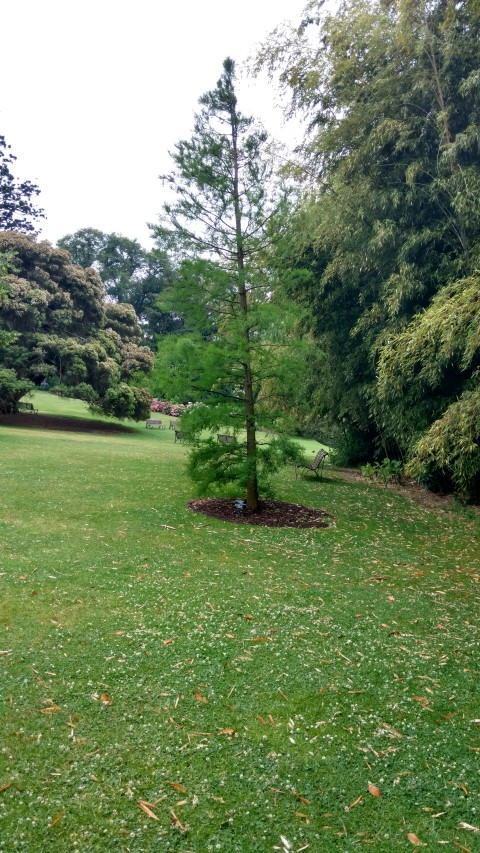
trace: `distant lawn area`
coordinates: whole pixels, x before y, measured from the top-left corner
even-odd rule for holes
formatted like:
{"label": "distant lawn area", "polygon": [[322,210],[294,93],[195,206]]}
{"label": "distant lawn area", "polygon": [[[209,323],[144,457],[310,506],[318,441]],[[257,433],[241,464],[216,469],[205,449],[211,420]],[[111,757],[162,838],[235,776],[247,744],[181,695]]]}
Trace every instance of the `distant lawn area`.
{"label": "distant lawn area", "polygon": [[69,398],[63,398],[46,391],[34,391],[31,395],[25,398],[25,400],[31,401],[40,412],[67,417],[74,417],[110,421],[113,420],[103,415],[90,412],[86,403],[80,400]]}
{"label": "distant lawn area", "polygon": [[[118,851],[122,853],[220,853],[403,851],[413,849],[478,851],[480,847],[480,710],[478,701],[479,645],[480,515],[472,508],[429,509],[392,490],[343,479],[327,464],[322,480],[285,469],[277,476],[277,498],[327,510],[336,521],[329,529],[270,528],[228,524],[189,511],[186,502],[195,496],[184,472],[186,450],[169,430],[146,430],[143,422],[130,434],[105,435],[1,426],[2,472],[0,531],[0,664],[2,668],[0,716],[0,853]],[[34,400],[40,411],[72,417],[91,417],[82,403],[41,393]],[[319,445],[304,442],[309,453]]]}

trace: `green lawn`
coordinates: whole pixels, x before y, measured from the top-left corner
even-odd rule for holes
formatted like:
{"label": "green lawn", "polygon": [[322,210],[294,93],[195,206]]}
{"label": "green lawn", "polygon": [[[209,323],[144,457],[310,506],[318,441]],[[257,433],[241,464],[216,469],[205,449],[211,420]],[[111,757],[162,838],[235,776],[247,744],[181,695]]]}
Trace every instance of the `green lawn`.
{"label": "green lawn", "polygon": [[25,401],[31,401],[40,412],[69,417],[77,417],[98,420],[111,421],[111,419],[99,414],[94,414],[90,412],[87,406],[83,401],[70,398],[61,398],[49,392],[36,390],[32,394],[25,398]]}
{"label": "green lawn", "polygon": [[[392,491],[362,483],[344,483],[327,466],[323,482],[310,475],[296,480],[290,468],[278,476],[278,498],[328,509],[337,522],[328,530],[269,529],[221,523],[190,512],[185,504],[194,495],[183,469],[185,450],[168,430],[147,430],[141,424],[134,434],[108,436],[0,427],[2,477],[0,528],[0,663],[2,667],[0,718],[0,851],[125,851],[167,853],[295,851],[409,851],[417,838],[432,850],[480,850],[479,834],[461,825],[480,827],[478,670],[479,664],[478,602],[480,517],[472,510],[443,511],[424,508]],[[81,403],[53,399],[59,414],[83,414]],[[40,395],[40,406],[46,410],[52,395]]]}

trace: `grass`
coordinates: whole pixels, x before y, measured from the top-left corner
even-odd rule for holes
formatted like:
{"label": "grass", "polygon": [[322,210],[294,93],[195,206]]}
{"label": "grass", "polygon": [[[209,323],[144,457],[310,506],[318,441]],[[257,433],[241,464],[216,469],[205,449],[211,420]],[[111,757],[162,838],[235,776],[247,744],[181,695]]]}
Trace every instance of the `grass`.
{"label": "grass", "polygon": [[77,417],[91,420],[106,421],[111,421],[111,419],[101,414],[92,413],[83,401],[71,398],[62,398],[46,391],[40,391],[36,390],[28,398],[40,412],[67,417]]}
{"label": "grass", "polygon": [[[3,458],[0,534],[0,661],[3,669],[0,711],[0,852],[15,851],[118,851],[184,853],[272,851],[405,851],[417,846],[415,838],[433,850],[479,850],[479,834],[462,826],[480,827],[480,800],[477,770],[480,741],[475,689],[478,682],[479,516],[472,512],[447,512],[420,507],[392,490],[338,480],[328,467],[322,482],[285,471],[278,478],[278,497],[323,508],[334,514],[337,524],[328,530],[269,529],[222,523],[190,512],[185,506],[192,493],[183,468],[185,450],[169,432],[140,428],[133,435],[91,435],[1,427],[0,442]],[[54,399],[58,414],[81,414],[81,404]],[[41,395],[41,408],[49,408],[51,395]]]}

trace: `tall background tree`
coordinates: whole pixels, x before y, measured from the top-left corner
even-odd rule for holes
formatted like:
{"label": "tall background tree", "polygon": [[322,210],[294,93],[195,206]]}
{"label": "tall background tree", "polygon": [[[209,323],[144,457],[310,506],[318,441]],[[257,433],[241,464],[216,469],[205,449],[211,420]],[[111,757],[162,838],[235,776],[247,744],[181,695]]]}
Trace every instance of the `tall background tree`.
{"label": "tall background tree", "polygon": [[[266,489],[266,475],[294,450],[281,437],[260,448],[256,437],[263,382],[286,369],[288,343],[279,340],[285,321],[269,297],[271,283],[261,262],[270,242],[266,226],[283,198],[274,188],[272,158],[268,155],[266,134],[239,111],[235,89],[235,67],[232,59],[226,59],[217,86],[200,98],[201,109],[196,116],[192,137],[177,144],[173,157],[175,170],[163,179],[174,200],[164,205],[164,218],[153,232],[159,244],[180,260],[167,303],[185,319],[185,335],[164,341],[158,357],[156,373],[162,388],[203,404],[184,419],[195,443],[190,456],[190,473],[204,491],[221,488],[244,489],[248,510],[258,511],[260,490]],[[213,433],[230,429],[235,441],[227,445],[217,445]],[[212,434],[208,440],[201,436],[205,428]],[[239,437],[240,430],[244,431],[245,439]]]}
{"label": "tall background tree", "polygon": [[44,381],[55,387],[61,386],[67,394],[87,400],[90,404],[108,414],[139,419],[149,415],[150,393],[130,385],[133,378],[148,371],[152,363],[152,351],[140,345],[141,332],[132,306],[111,304],[105,301],[105,289],[97,273],[92,269],[85,270],[73,264],[67,252],[53,247],[47,242],[37,242],[30,236],[7,231],[0,233],[0,258],[6,259],[7,269],[3,274],[4,290],[0,308],[0,364],[20,381],[38,385]]}
{"label": "tall background tree", "polygon": [[[478,490],[480,463],[478,403],[479,357],[474,317],[467,307],[477,288],[480,250],[479,66],[480,6],[474,2],[389,0],[347,0],[333,16],[319,1],[308,4],[301,27],[293,33],[276,33],[262,51],[258,62],[279,73],[283,87],[291,93],[290,110],[307,118],[308,130],[291,172],[303,180],[304,198],[291,224],[288,249],[283,245],[281,262],[308,273],[291,281],[290,293],[310,307],[313,331],[325,358],[316,398],[317,414],[330,417],[338,429],[343,462],[389,453],[411,461],[411,470],[433,484],[455,485],[468,495]],[[462,421],[462,452],[453,452],[454,433]]]}
{"label": "tall background tree", "polygon": [[85,228],[59,239],[57,245],[70,253],[74,263],[86,268],[93,267],[98,273],[104,284],[109,298],[118,303],[127,303],[133,306],[144,335],[145,341],[150,348],[155,349],[157,335],[173,331],[178,327],[178,321],[170,314],[161,311],[158,306],[158,296],[171,278],[171,267],[166,254],[158,249],[146,250],[137,240],[133,240],[116,233],[107,234],[93,228]]}
{"label": "tall background tree", "polygon": [[35,205],[34,200],[41,192],[36,185],[29,181],[20,182],[12,173],[11,169],[17,158],[11,153],[11,146],[7,144],[4,136],[0,135],[0,230],[13,230],[25,233],[38,234],[36,222],[44,217],[44,211]]}

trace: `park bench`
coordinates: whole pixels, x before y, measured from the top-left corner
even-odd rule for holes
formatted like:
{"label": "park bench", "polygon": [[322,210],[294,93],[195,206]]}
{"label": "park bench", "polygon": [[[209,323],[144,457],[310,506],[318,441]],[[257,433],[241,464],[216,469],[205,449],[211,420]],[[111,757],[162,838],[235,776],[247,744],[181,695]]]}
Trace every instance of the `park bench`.
{"label": "park bench", "polygon": [[180,431],[182,430],[175,429],[174,432],[175,432],[175,436],[174,440],[175,444],[178,441],[186,440],[188,436],[187,435],[185,431]]}
{"label": "park bench", "polygon": [[18,405],[18,409],[19,411],[23,411],[31,413],[38,413],[38,409],[36,409],[32,403],[28,402],[19,402]]}
{"label": "park bench", "polygon": [[298,469],[302,469],[314,472],[317,477],[318,478],[323,469],[326,457],[329,455],[328,452],[323,449],[317,453],[315,457],[311,463],[297,463],[295,467],[296,475],[297,477],[298,473]]}
{"label": "park bench", "polygon": [[163,429],[165,428],[162,421],[159,419],[149,418],[151,419],[147,419],[146,424],[146,428],[156,428]]}
{"label": "park bench", "polygon": [[231,435],[225,434],[217,434],[217,440],[219,443],[226,444],[233,444],[235,441],[235,437]]}
{"label": "park bench", "polygon": [[176,429],[178,424],[178,420],[170,420],[169,423],[169,429]]}

